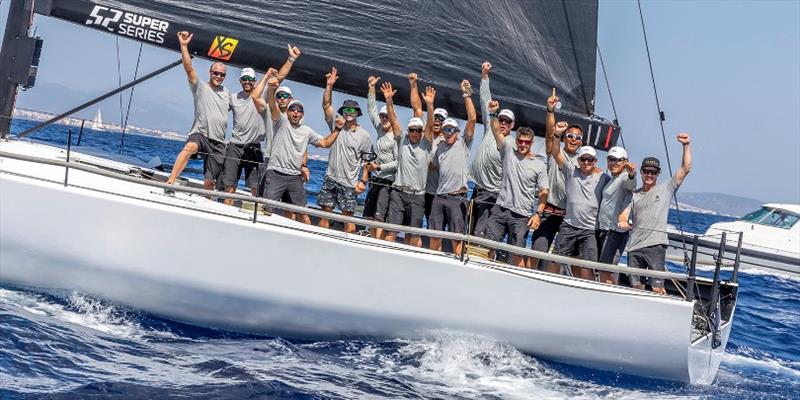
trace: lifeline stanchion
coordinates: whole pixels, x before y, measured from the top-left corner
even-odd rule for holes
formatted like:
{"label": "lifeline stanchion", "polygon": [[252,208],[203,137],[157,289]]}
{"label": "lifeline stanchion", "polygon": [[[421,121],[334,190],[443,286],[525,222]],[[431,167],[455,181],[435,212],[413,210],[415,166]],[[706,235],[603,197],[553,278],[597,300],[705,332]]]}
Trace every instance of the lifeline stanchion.
{"label": "lifeline stanchion", "polygon": [[[69,163],[70,161],[71,150],[71,146],[72,130],[68,128],[68,134],[67,151],[66,162]],[[68,176],[69,168],[68,164],[65,168],[64,187],[68,187]]]}

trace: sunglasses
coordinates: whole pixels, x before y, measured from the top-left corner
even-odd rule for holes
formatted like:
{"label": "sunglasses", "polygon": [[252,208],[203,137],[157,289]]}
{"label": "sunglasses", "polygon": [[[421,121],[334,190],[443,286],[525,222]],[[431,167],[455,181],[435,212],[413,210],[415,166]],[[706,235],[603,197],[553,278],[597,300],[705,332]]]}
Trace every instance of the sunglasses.
{"label": "sunglasses", "polygon": [[304,111],[303,107],[297,106],[293,106],[286,109],[289,111],[293,111],[303,113]]}
{"label": "sunglasses", "polygon": [[379,117],[383,119],[385,118],[388,119],[388,114],[379,114]]}
{"label": "sunglasses", "polygon": [[348,107],[346,108],[342,108],[342,113],[347,114],[355,114],[357,111],[357,109],[352,107]]}
{"label": "sunglasses", "polygon": [[575,134],[571,133],[567,133],[566,135],[565,133],[565,138],[570,139],[576,140],[578,141],[582,141],[582,135]]}
{"label": "sunglasses", "polygon": [[660,172],[659,170],[651,169],[642,169],[642,174],[647,175],[652,175],[654,176],[659,174]]}
{"label": "sunglasses", "polygon": [[592,163],[596,161],[596,158],[590,157],[582,157],[578,159],[581,162],[585,162]]}
{"label": "sunglasses", "polygon": [[442,129],[442,132],[446,134],[454,134],[458,132],[458,128],[452,127],[447,127]]}
{"label": "sunglasses", "polygon": [[607,157],[607,162],[612,163],[623,162],[627,159],[623,158]]}
{"label": "sunglasses", "polygon": [[521,145],[525,145],[530,146],[532,142],[532,140],[526,139],[518,139],[516,140],[517,144]]}
{"label": "sunglasses", "polygon": [[444,117],[440,115],[435,115],[434,118],[436,121],[440,121],[440,122],[445,120],[445,117]]}
{"label": "sunglasses", "polygon": [[288,99],[292,97],[287,93],[283,92],[282,92],[277,94],[276,93],[276,98],[279,99]]}
{"label": "sunglasses", "polygon": [[214,76],[220,77],[224,78],[226,75],[226,73],[224,72],[215,71],[211,71],[211,75]]}
{"label": "sunglasses", "polygon": [[254,77],[246,76],[245,76],[240,78],[241,81],[252,82],[253,82],[256,80]]}
{"label": "sunglasses", "polygon": [[498,118],[498,122],[502,124],[511,124],[513,121],[511,119],[505,118]]}
{"label": "sunglasses", "polygon": [[422,132],[422,128],[409,128],[408,131],[410,133],[420,133]]}

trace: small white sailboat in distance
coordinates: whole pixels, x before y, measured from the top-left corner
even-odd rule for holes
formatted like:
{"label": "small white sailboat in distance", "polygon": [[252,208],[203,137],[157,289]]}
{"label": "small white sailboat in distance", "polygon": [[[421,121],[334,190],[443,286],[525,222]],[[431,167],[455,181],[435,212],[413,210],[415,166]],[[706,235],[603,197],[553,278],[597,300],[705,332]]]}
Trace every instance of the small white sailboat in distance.
{"label": "small white sailboat in distance", "polygon": [[102,116],[99,107],[94,117],[92,124],[92,129],[95,130],[104,130],[105,128],[102,121]]}

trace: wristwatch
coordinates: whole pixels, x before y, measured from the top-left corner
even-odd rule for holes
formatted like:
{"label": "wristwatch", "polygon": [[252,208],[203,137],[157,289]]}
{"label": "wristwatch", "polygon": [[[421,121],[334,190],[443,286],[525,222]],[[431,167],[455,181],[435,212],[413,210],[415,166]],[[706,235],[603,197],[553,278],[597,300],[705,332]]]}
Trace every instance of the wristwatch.
{"label": "wristwatch", "polygon": [[533,213],[541,218],[543,215],[544,214],[540,211],[535,211],[537,212]]}
{"label": "wristwatch", "polygon": [[497,113],[493,113],[495,112],[489,114],[489,118],[495,119],[498,116]]}

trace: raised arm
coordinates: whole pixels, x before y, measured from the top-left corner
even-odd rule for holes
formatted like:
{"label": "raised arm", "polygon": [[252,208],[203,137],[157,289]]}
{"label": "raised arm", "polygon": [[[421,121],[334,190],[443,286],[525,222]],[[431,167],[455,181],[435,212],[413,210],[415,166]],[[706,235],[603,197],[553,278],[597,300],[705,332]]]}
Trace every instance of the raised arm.
{"label": "raised arm", "polygon": [[264,113],[269,106],[268,102],[262,95],[267,85],[268,80],[273,77],[277,77],[277,71],[273,68],[269,68],[262,78],[256,86],[251,93],[251,98],[254,102],[257,110],[260,113]]}
{"label": "raised arm", "polygon": [[332,146],[335,142],[337,138],[339,133],[344,125],[345,121],[343,118],[339,117],[334,120],[334,127],[331,133],[325,137],[317,143],[316,147],[323,148],[328,148]]}
{"label": "raised arm", "polygon": [[185,72],[186,72],[189,83],[193,85],[197,83],[197,74],[192,64],[192,59],[188,49],[188,45],[192,39],[193,35],[186,31],[182,31],[177,33],[178,40],[180,45],[181,59]]}
{"label": "raised arm", "polygon": [[280,83],[287,77],[291,70],[295,61],[300,57],[301,53],[299,48],[290,44],[288,46],[288,55],[287,59],[281,67],[277,72],[277,76]]}
{"label": "raised arm", "polygon": [[413,113],[412,117],[422,118],[422,103],[421,101],[417,83],[417,73],[409,73],[408,77],[410,88],[410,103]]}
{"label": "raised arm", "polygon": [[461,88],[467,114],[467,119],[464,131],[464,136],[467,143],[472,141],[475,129],[477,117],[475,107],[472,99],[473,91],[470,82],[467,80],[463,80],[461,84]]}
{"label": "raised arm", "polygon": [[481,111],[483,119],[484,129],[491,129],[492,124],[490,119],[488,106],[491,99],[491,94],[489,76],[492,65],[487,61],[481,65],[481,79],[479,91]]}
{"label": "raised arm", "polygon": [[393,97],[396,92],[393,88],[390,82],[386,82],[381,85],[381,90],[384,97],[387,108],[387,111],[390,122],[395,138],[399,137],[402,133],[402,129],[394,109],[393,102]]}
{"label": "raised arm", "polygon": [[677,136],[677,140],[681,143],[683,147],[681,167],[678,170],[675,175],[675,179],[677,186],[680,186],[683,182],[685,178],[689,173],[691,169],[692,159],[691,151],[690,146],[690,138],[688,133],[679,133]]}
{"label": "raised arm", "polygon": [[[367,107],[368,113],[371,121],[374,126],[380,127],[381,123],[380,118],[377,107],[376,100],[376,92],[375,87],[377,83],[380,79],[380,77],[370,76],[368,79],[368,84]],[[379,136],[383,133],[379,131],[377,133]]]}
{"label": "raised arm", "polygon": [[323,93],[322,105],[325,121],[329,123],[334,120],[335,115],[334,110],[332,106],[332,93],[333,87],[338,78],[337,68],[332,67],[330,72],[326,75],[326,86]]}
{"label": "raised arm", "polygon": [[497,119],[497,113],[499,109],[499,102],[496,100],[490,100],[488,106],[489,118],[491,122],[491,130],[496,142],[497,149],[501,149],[505,142],[505,136],[501,132],[498,120]]}
{"label": "raised arm", "polygon": [[279,85],[278,77],[273,77],[268,79],[268,91],[267,95],[271,118],[273,122],[277,122],[281,116],[280,110],[275,97],[275,93]]}
{"label": "raised arm", "polygon": [[425,125],[424,132],[425,138],[428,142],[433,143],[433,132],[434,118],[433,114],[434,110],[434,102],[436,91],[432,86],[427,86],[425,92],[423,99],[426,105],[427,115],[427,121]]}
{"label": "raised arm", "polygon": [[555,107],[559,100],[556,94],[555,88],[553,88],[552,95],[547,100],[546,120],[545,124],[546,130],[546,150],[547,154],[553,154],[560,146],[560,136],[556,138],[554,134],[555,124],[556,126],[555,115]]}
{"label": "raised arm", "polygon": [[564,164],[566,161],[564,154],[560,149],[560,139],[561,135],[565,132],[568,127],[568,123],[563,121],[559,121],[552,130],[551,135],[552,137],[550,141],[552,146],[550,149],[549,153],[553,156],[557,163],[559,169],[563,168]]}

